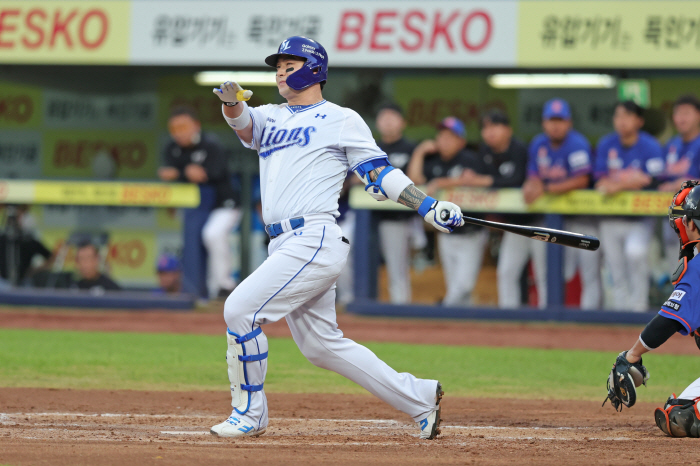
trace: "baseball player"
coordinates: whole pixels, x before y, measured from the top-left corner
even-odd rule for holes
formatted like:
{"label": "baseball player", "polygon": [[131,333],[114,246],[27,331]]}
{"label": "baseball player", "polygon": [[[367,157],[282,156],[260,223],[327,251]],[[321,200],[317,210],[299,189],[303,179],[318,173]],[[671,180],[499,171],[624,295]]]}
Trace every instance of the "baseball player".
{"label": "baseball player", "polygon": [[[554,98],[545,103],[542,115],[544,132],[533,139],[529,148],[528,178],[523,186],[523,193],[527,204],[531,203],[544,193],[562,194],[577,189],[588,188],[592,169],[591,150],[590,145],[584,136],[572,128],[572,115],[568,102],[559,98]],[[601,298],[601,285],[599,259],[598,255],[579,249],[568,248],[565,252],[565,280],[571,280],[579,267],[581,274],[581,309],[599,309]],[[529,241],[528,249],[522,248],[519,254],[532,254],[540,307],[546,307],[546,246],[543,242]],[[567,217],[565,221],[565,229],[572,231],[583,231],[595,235],[595,224],[591,218]]]}
{"label": "baseball player", "polygon": [[[700,187],[697,181],[686,181],[674,197],[669,210],[669,223],[680,239],[680,260],[672,278],[675,288],[656,316],[646,326],[630,350],[623,352],[618,356],[608,379],[608,398],[615,409],[621,409],[621,404],[631,408],[636,402],[636,388],[648,380],[649,374],[642,362],[642,355],[659,347],[678,331],[683,335],[694,335],[696,344],[700,347],[700,265],[700,261],[692,261],[698,253],[700,241]],[[672,437],[700,437],[700,418],[697,403],[700,398],[700,379],[696,379],[678,397],[674,394],[668,398],[663,407],[655,409],[655,422],[662,431]]]}
{"label": "baseball player", "polygon": [[[595,166],[596,189],[604,194],[612,194],[626,190],[638,190],[653,187],[654,179],[663,173],[664,163],[660,145],[651,135],[641,130],[644,122],[642,108],[633,101],[626,101],[616,104],[613,119],[614,132],[604,137],[599,141]],[[612,278],[612,284],[616,297],[612,304],[613,309],[630,309],[636,311],[647,311],[649,304],[649,268],[648,253],[653,230],[653,218],[621,217],[604,217],[600,222],[600,234],[602,250]],[[622,295],[626,299],[618,299]]]}
{"label": "baseball player", "polygon": [[418,190],[402,171],[391,166],[385,154],[377,147],[367,126],[357,113],[324,100],[321,91],[327,80],[328,56],[321,44],[305,37],[295,36],[282,41],[277,52],[264,59],[266,64],[275,68],[278,91],[288,103],[250,108],[245,101],[252,94],[233,82],[226,82],[213,91],[221,99],[224,118],[246,147],[257,151],[259,157],[263,216],[270,239],[269,256],[262,265],[238,286],[225,302],[224,317],[227,324],[227,360],[233,411],[227,420],[211,428],[211,434],[226,437],[256,436],[265,432],[269,420],[264,385],[267,370],[268,342],[261,325],[285,318],[300,350],[313,364],[336,372],[354,381],[381,399],[412,417],[420,425],[420,438],[433,439],[439,434],[441,385],[437,380],[419,379],[408,373],[397,373],[366,348],[344,337],[337,325],[334,305],[336,280],[346,262],[349,246],[336,222],[339,193],[349,168],[365,183],[367,192],[378,200],[390,199],[417,210],[424,219],[440,231],[448,232],[464,223],[459,207],[451,203],[437,201]]}

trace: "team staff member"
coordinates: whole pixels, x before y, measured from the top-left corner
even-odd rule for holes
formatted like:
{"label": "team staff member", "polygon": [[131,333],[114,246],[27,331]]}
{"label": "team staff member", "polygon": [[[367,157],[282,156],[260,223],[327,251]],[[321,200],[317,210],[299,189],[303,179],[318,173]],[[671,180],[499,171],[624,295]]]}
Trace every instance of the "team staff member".
{"label": "team staff member", "polygon": [[[596,181],[595,188],[600,192],[607,195],[623,191],[634,191],[653,187],[654,178],[662,175],[664,163],[661,146],[651,135],[641,130],[644,123],[642,108],[633,101],[627,101],[616,104],[613,119],[614,132],[604,137],[599,141],[594,174]],[[637,311],[647,311],[649,304],[649,270],[648,251],[653,231],[653,219],[630,217],[607,217],[600,219],[600,231],[601,247],[612,278],[612,286],[617,298],[612,302],[613,309],[631,309]]]}
{"label": "team staff member", "polygon": [[81,278],[75,283],[75,287],[82,290],[89,290],[94,293],[99,294],[104,293],[104,291],[115,291],[122,288],[108,276],[100,272],[100,255],[97,247],[91,243],[83,243],[77,246],[76,257],[76,266]]}
{"label": "team staff member", "polygon": [[159,168],[158,175],[163,181],[178,181],[195,183],[213,187],[216,195],[215,206],[202,229],[202,240],[206,248],[208,258],[207,285],[210,297],[226,297],[236,285],[232,275],[232,260],[228,237],[231,231],[239,224],[241,215],[237,206],[239,201],[237,193],[232,189],[226,154],[223,147],[215,136],[201,131],[201,124],[193,109],[179,106],[172,111],[168,120],[168,129],[172,139],[164,150],[165,165]]}
{"label": "team staff member", "polygon": [[[642,364],[642,355],[659,347],[677,332],[683,335],[694,333],[696,343],[700,349],[700,338],[697,331],[700,326],[700,261],[695,260],[700,242],[700,188],[697,181],[686,181],[674,197],[669,214],[669,222],[680,240],[681,260],[673,276],[674,290],[659,312],[645,327],[631,349],[622,353],[618,356],[609,377],[608,398],[616,409],[621,409],[621,404],[631,407],[637,399],[636,386],[647,381],[649,373]],[[657,426],[666,434],[672,437],[700,437],[700,421],[697,404],[700,399],[700,378],[693,382],[676,398],[675,394],[670,396],[662,408],[657,408],[654,414]]]}
{"label": "team staff member", "polygon": [[[485,166],[485,174],[480,175],[469,169],[464,171],[462,180],[470,186],[490,188],[521,188],[526,177],[528,158],[527,146],[514,136],[508,116],[498,109],[485,113],[481,120],[481,133],[482,141],[479,147],[479,154]],[[531,240],[525,237],[505,232],[502,237],[497,267],[499,308],[515,308],[521,305],[520,277],[527,262]],[[532,216],[520,215],[508,215],[498,220],[508,223],[521,224],[532,224]]]}
{"label": "team staff member", "polygon": [[[419,249],[425,246],[427,240],[421,223],[416,224],[414,220],[421,220],[409,211],[378,211],[374,214],[379,218],[378,229],[381,249],[386,265],[388,277],[390,301],[395,304],[403,304],[411,302],[410,264],[411,252],[413,248]],[[380,139],[377,143],[378,147],[386,153],[391,165],[402,170],[406,171],[413,152],[416,146],[402,135],[406,125],[402,108],[396,104],[390,103],[380,107],[376,117],[376,127],[380,135]]]}
{"label": "team staff member", "polygon": [[[438,133],[435,140],[426,140],[420,143],[414,152],[408,168],[408,176],[417,184],[426,184],[427,195],[434,195],[438,190],[461,186],[465,184],[461,177],[468,168],[478,174],[483,174],[485,170],[483,164],[475,153],[466,149],[466,130],[462,121],[453,117],[447,117],[438,126]],[[438,247],[446,284],[446,296],[441,303],[447,306],[468,306],[480,270],[487,237],[486,229],[476,226],[468,225],[448,235],[439,235]]]}
{"label": "team staff member", "polygon": [[[583,189],[589,186],[592,169],[591,150],[590,145],[584,136],[573,128],[571,111],[568,102],[559,98],[555,98],[545,103],[542,115],[542,124],[544,132],[533,139],[529,148],[528,178],[523,187],[523,193],[526,203],[531,204],[544,193],[561,194],[577,189]],[[581,275],[581,309],[595,309],[600,306],[601,296],[600,268],[598,255],[588,251],[571,248],[565,248],[565,280],[571,280],[579,267]],[[530,240],[529,247],[533,260],[540,307],[546,307],[546,243]],[[596,235],[594,220],[576,217],[569,217],[565,219],[565,229],[572,231],[580,231]]]}

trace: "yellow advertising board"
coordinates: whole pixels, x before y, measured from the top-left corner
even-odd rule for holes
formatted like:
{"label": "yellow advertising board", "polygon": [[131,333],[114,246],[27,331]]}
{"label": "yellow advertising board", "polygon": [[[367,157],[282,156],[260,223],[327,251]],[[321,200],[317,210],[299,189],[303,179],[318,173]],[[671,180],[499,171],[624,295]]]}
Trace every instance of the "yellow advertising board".
{"label": "yellow advertising board", "polygon": [[[672,193],[645,191],[625,192],[610,196],[605,196],[593,190],[576,190],[563,195],[545,195],[529,206],[525,204],[521,190],[513,188],[494,190],[471,188],[456,188],[438,193],[437,199],[452,202],[458,205],[466,212],[507,213],[527,213],[585,215],[616,215],[649,216],[666,215],[672,197]],[[351,208],[377,210],[406,210],[406,208],[392,202],[378,202],[365,193],[362,187],[354,187],[349,195]]]}
{"label": "yellow advertising board", "polygon": [[41,125],[42,121],[42,89],[38,87],[7,82],[0,82],[0,127],[4,128],[35,128]]}
{"label": "yellow advertising board", "polygon": [[589,1],[534,0],[518,2],[519,12],[517,66],[526,67],[597,67],[601,66],[626,67],[654,67],[697,68],[700,57],[700,19],[696,2],[671,0],[655,1],[629,1],[621,0]]}
{"label": "yellow advertising board", "polygon": [[0,203],[36,204],[78,205],[127,206],[180,207],[197,207],[200,202],[199,189],[197,185],[186,183],[140,183],[118,182],[79,182],[27,180],[0,180]]}
{"label": "yellow advertising board", "polygon": [[0,63],[5,63],[124,64],[128,62],[130,50],[130,28],[131,2],[122,0],[106,1],[40,1],[0,1]]}

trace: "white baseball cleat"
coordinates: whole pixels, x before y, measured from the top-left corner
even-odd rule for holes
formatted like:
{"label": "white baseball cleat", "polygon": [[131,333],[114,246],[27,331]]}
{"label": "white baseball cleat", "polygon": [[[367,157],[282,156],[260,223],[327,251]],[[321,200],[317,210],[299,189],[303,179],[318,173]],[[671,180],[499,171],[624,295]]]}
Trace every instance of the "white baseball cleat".
{"label": "white baseball cleat", "polygon": [[421,430],[419,438],[423,439],[432,440],[436,438],[441,432],[439,427],[442,420],[440,417],[441,411],[440,402],[444,394],[441,383],[438,382],[436,390],[436,403],[437,409],[434,411],[424,419],[418,422]]}
{"label": "white baseball cleat", "polygon": [[219,437],[255,437],[263,434],[267,430],[264,428],[257,430],[248,422],[231,415],[227,420],[210,428],[210,433]]}

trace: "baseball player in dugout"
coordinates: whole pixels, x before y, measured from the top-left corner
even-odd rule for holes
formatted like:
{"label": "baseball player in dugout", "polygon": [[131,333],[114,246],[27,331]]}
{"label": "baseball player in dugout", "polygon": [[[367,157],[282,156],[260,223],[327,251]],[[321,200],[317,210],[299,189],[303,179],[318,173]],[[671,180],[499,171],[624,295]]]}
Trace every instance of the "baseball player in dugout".
{"label": "baseball player in dugout", "polygon": [[[677,332],[683,335],[693,335],[696,343],[700,349],[700,334],[697,329],[700,325],[700,261],[693,260],[697,255],[700,242],[700,188],[697,181],[686,181],[673,198],[669,211],[669,222],[680,240],[679,262],[672,279],[675,287],[669,298],[663,304],[660,311],[645,327],[631,349],[623,352],[618,356],[608,377],[608,395],[605,401],[610,400],[614,408],[621,410],[623,406],[632,407],[637,399],[636,387],[646,383],[649,378],[649,373],[643,365],[642,355],[659,347]],[[700,437],[700,419],[697,403],[700,398],[700,379],[696,379],[677,397],[673,393],[661,408],[656,409],[654,415],[657,426],[667,435],[673,437]]]}
{"label": "baseball player in dugout", "polygon": [[[379,222],[378,228],[381,250],[385,261],[388,276],[390,301],[395,304],[411,303],[410,262],[412,249],[421,249],[428,243],[422,225],[416,225],[414,220],[418,219],[412,212],[396,211],[376,211]],[[397,105],[390,102],[380,107],[376,116],[376,127],[380,135],[380,139],[377,143],[378,147],[387,154],[387,158],[393,167],[406,171],[415,147],[413,143],[404,138],[403,133],[406,125],[403,109]]]}
{"label": "baseball player in dugout", "polygon": [[[555,97],[544,104],[542,116],[543,132],[533,139],[529,148],[528,177],[523,187],[523,194],[526,203],[531,204],[544,193],[563,194],[573,190],[588,188],[592,169],[591,147],[585,137],[573,128],[572,115],[568,101]],[[597,309],[600,305],[602,292],[600,274],[599,255],[580,249],[567,248],[565,252],[565,277],[567,281],[573,278],[579,269],[581,277],[581,294],[580,305],[582,309]],[[538,303],[541,308],[546,306],[546,244],[537,240],[524,243],[519,253],[532,255],[538,295]],[[589,217],[577,217],[569,216],[564,218],[564,229],[571,231],[580,231],[596,236],[595,220]]]}
{"label": "baseball player in dugout", "polygon": [[[414,152],[408,168],[408,176],[419,185],[425,184],[427,195],[433,195],[440,190],[466,185],[462,178],[469,172],[480,175],[485,173],[485,167],[475,152],[466,149],[467,137],[464,123],[455,117],[447,117],[437,126],[438,132],[434,140],[426,140],[420,143]],[[465,306],[470,304],[471,296],[481,267],[483,254],[488,236],[487,230],[470,224],[451,235],[439,235],[438,248],[446,286],[446,294],[441,304],[447,306]]]}
{"label": "baseball player in dugout", "polygon": [[232,188],[225,150],[216,137],[202,131],[200,122],[193,109],[186,107],[178,107],[173,109],[168,120],[168,129],[172,139],[164,150],[164,165],[158,169],[158,176],[165,181],[179,181],[195,183],[213,187],[216,196],[215,205],[202,229],[202,240],[207,251],[207,286],[210,297],[226,297],[236,285],[231,275],[232,269],[232,257],[227,237],[240,221],[241,215],[237,205],[239,201],[237,192]]}
{"label": "baseball player in dugout", "polygon": [[[617,103],[613,116],[614,132],[602,138],[598,144],[594,176],[596,180],[595,187],[598,191],[606,195],[614,194],[621,191],[631,191],[655,188],[658,184],[657,178],[663,173],[664,163],[661,147],[654,137],[641,130],[644,123],[642,107],[631,101]],[[612,287],[615,291],[616,299],[612,302],[613,309],[641,311],[649,310],[649,267],[648,252],[653,232],[653,218],[614,216],[608,216],[600,219],[600,234],[602,250],[612,278]]]}
{"label": "baseball player in dugout", "polygon": [[[521,188],[526,178],[528,157],[527,146],[514,136],[508,116],[502,110],[494,109],[485,113],[480,120],[482,141],[479,146],[478,153],[484,163],[487,175],[480,175],[470,170],[466,171],[464,176],[471,186],[493,188]],[[528,250],[530,239],[513,233],[504,232],[501,243],[497,267],[498,297],[499,308],[516,308],[522,305],[520,279],[528,258],[527,254],[520,253]],[[507,223],[526,225],[531,224],[536,220],[530,215],[511,214],[502,216],[497,220]]]}
{"label": "baseball player in dugout", "polygon": [[404,173],[390,164],[385,153],[378,148],[367,125],[356,112],[324,100],[322,90],[328,79],[328,56],[321,44],[309,38],[294,36],[283,41],[276,52],[266,58],[265,63],[275,69],[279,93],[287,102],[281,105],[271,104],[250,108],[245,101],[253,94],[234,82],[225,82],[213,92],[221,99],[223,116],[245,147],[255,150],[259,156],[263,220],[271,240],[266,261],[237,287],[225,302],[223,315],[227,325],[227,360],[233,411],[227,420],[211,428],[211,434],[228,437],[257,436],[266,431],[269,413],[263,384],[267,370],[268,342],[261,326],[285,317],[294,340],[303,354],[315,365],[337,372],[360,385],[395,408],[411,416],[419,425],[421,439],[433,439],[439,434],[441,385],[437,380],[419,379],[408,373],[398,373],[366,348],[344,337],[336,323],[335,302],[335,283],[347,259],[349,245],[336,223],[339,194],[349,168],[364,182],[367,193],[379,201],[392,200],[416,210],[428,223],[444,233],[464,224],[459,206],[446,202],[439,202],[417,189]]}

